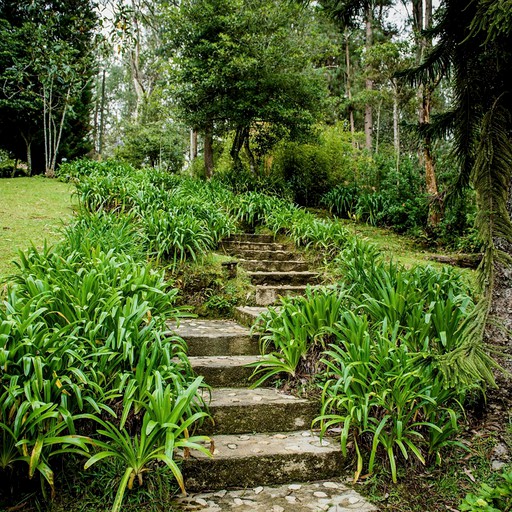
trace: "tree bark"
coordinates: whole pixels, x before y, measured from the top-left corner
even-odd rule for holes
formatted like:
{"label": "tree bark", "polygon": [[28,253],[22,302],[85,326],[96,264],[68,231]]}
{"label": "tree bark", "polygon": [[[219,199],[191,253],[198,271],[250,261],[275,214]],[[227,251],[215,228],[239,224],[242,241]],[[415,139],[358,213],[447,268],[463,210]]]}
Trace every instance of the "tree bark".
{"label": "tree bark", "polygon": [[212,177],[214,169],[213,148],[213,128],[211,125],[205,130],[204,137],[204,161],[207,179],[210,179]]}
{"label": "tree bark", "polygon": [[[489,315],[491,319],[497,320],[497,326],[492,322],[488,324],[485,335],[488,342],[494,345],[500,345],[507,354],[512,355],[512,267],[511,261],[506,261],[495,257],[493,268],[493,278],[491,294],[491,305]],[[508,239],[495,237],[493,240],[496,249],[512,259],[512,244]],[[507,208],[510,218],[512,218],[512,183],[510,183],[507,204]],[[508,371],[512,371],[512,360],[500,362]]]}
{"label": "tree bark", "polygon": [[[427,194],[431,197],[428,219],[429,225],[433,226],[437,226],[440,222],[442,218],[442,205],[439,200],[435,163],[432,152],[432,142],[429,136],[425,135],[422,141],[422,147],[419,153],[419,158],[425,169],[426,185]],[[422,32],[432,27],[432,0],[413,0],[413,15],[414,29],[417,45],[417,65],[423,60],[425,54],[431,46],[431,40]],[[420,127],[430,124],[432,92],[432,88],[428,85],[422,85],[418,91],[419,102],[418,117]]]}
{"label": "tree bark", "polygon": [[[373,113],[371,104],[368,101],[365,106],[364,124],[365,138],[365,146],[368,151],[372,150],[373,120]],[[371,2],[367,4],[365,16],[366,34],[365,46],[368,51],[373,46],[373,12]],[[366,69],[367,76],[365,82],[365,88],[368,93],[373,90],[373,81],[369,74],[371,70],[368,65]]]}
{"label": "tree bark", "polygon": [[230,152],[235,168],[239,168],[242,166],[242,162],[240,158],[240,152],[244,144],[245,140],[248,135],[248,129],[242,126],[238,126],[235,131],[235,135]]}
{"label": "tree bark", "polygon": [[198,153],[197,131],[191,128],[190,133],[190,161],[194,160],[197,157]]}
{"label": "tree bark", "polygon": [[351,71],[350,51],[349,44],[349,35],[348,30],[345,30],[345,53],[346,75],[346,89],[347,97],[349,101],[349,119],[350,129],[352,137],[352,145],[355,146],[355,131],[354,114],[353,110],[352,101],[351,78],[352,80]]}

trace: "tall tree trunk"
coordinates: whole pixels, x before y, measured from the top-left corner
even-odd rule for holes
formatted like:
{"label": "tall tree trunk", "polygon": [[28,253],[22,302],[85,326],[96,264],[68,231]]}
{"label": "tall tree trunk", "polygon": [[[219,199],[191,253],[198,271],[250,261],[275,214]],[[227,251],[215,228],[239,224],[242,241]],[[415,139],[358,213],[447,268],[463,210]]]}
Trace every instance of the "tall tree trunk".
{"label": "tall tree trunk", "polygon": [[[373,113],[371,104],[368,102],[365,106],[364,122],[365,140],[365,145],[367,150],[372,151],[373,119]],[[368,51],[373,46],[373,7],[371,2],[368,2],[365,15],[366,35],[365,46]],[[366,69],[367,76],[365,82],[365,87],[367,92],[371,92],[373,89],[373,80],[369,75],[371,70],[368,65]]]}
{"label": "tall tree trunk", "polygon": [[235,168],[241,168],[242,164],[240,157],[240,152],[244,144],[246,138],[248,134],[248,129],[242,126],[238,126],[235,131],[235,135],[230,152],[233,162]]}
{"label": "tall tree trunk", "polygon": [[396,167],[398,172],[400,161],[400,138],[399,115],[400,113],[399,110],[398,84],[396,79],[392,79],[393,91],[393,139],[396,158]]}
{"label": "tall tree trunk", "polygon": [[140,54],[141,36],[139,24],[137,16],[138,10],[134,0],[132,0],[132,4],[133,14],[132,21],[134,28],[134,48],[129,53],[131,73],[132,73],[132,79],[136,96],[136,106],[134,114],[135,119],[138,119],[141,107],[144,101],[145,91],[142,72],[140,66]]}
{"label": "tall tree trunk", "polygon": [[352,100],[351,79],[352,79],[351,72],[350,47],[349,49],[349,33],[347,29],[345,31],[345,53],[346,75],[346,89],[347,97],[349,101],[349,119],[350,129],[352,137],[352,145],[355,146],[356,145],[355,138],[355,132],[354,113],[352,104]]}
{"label": "tall tree trunk", "polygon": [[194,160],[197,156],[198,152],[198,150],[197,131],[191,128],[190,133],[190,161]]}
{"label": "tall tree trunk", "polygon": [[101,98],[100,111],[99,130],[98,147],[98,151],[100,159],[101,159],[103,153],[104,141],[104,125],[105,111],[106,95],[105,82],[106,76],[106,72],[107,71],[103,70],[102,79]]}
{"label": "tall tree trunk", "polygon": [[[512,317],[511,313],[512,309],[512,263],[504,258],[495,258],[493,269],[493,275],[491,295],[491,304],[489,314],[491,319],[497,320],[497,323],[491,321],[487,325],[485,333],[485,337],[488,342],[493,345],[499,345],[503,352],[509,355],[509,359],[500,361],[507,371],[512,372]],[[512,258],[512,243],[504,238],[494,237],[493,242],[497,250],[501,251],[509,257],[507,258]],[[512,219],[512,183],[510,183],[507,204],[508,215]],[[510,376],[498,375],[498,379],[509,379]]]}
{"label": "tall tree trunk", "polygon": [[23,133],[21,134],[26,146],[26,148],[27,168],[28,176],[31,176],[32,172],[32,139],[30,135],[26,135]]}
{"label": "tall tree trunk", "polygon": [[210,179],[212,177],[214,169],[213,148],[213,128],[210,124],[206,129],[204,135],[204,161],[207,179]]}
{"label": "tall tree trunk", "polygon": [[[425,169],[426,185],[427,193],[431,199],[428,220],[430,226],[437,226],[441,220],[442,216],[441,214],[442,206],[439,202],[439,197],[435,164],[432,152],[432,142],[429,136],[424,136],[422,142],[422,147],[419,153],[419,159]],[[417,65],[421,62],[430,48],[432,44],[430,36],[425,35],[424,30],[430,29],[432,25],[432,0],[413,0],[413,13],[414,33],[416,38],[417,48]],[[432,91],[431,85],[422,85],[418,91],[419,102],[418,117],[420,127],[430,123]]]}

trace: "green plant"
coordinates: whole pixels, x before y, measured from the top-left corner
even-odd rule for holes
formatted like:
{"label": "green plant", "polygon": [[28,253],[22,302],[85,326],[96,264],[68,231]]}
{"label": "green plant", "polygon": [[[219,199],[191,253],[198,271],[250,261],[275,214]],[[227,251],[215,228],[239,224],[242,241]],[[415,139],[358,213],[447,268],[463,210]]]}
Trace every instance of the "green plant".
{"label": "green plant", "polygon": [[475,512],[510,512],[512,509],[512,471],[501,475],[503,481],[497,485],[493,487],[485,483],[481,485],[477,493],[472,493],[467,495],[459,507],[460,511]]}
{"label": "green plant", "polygon": [[100,450],[86,461],[85,470],[102,459],[113,457],[123,461],[124,469],[111,512],[118,512],[121,508],[126,488],[132,489],[135,477],[142,486],[144,473],[150,470],[150,464],[154,461],[164,462],[173,473],[183,493],[185,489],[182,474],[174,459],[174,450],[179,448],[198,450],[208,455],[211,453],[201,444],[210,439],[205,436],[189,436],[188,431],[196,421],[208,415],[204,411],[189,415],[192,402],[197,399],[197,391],[202,381],[202,377],[198,378],[184,390],[179,386],[173,391],[169,385],[165,386],[162,377],[157,377],[154,391],[148,394],[148,402],[144,405],[145,411],[143,415],[139,433],[133,436],[124,428],[124,424],[118,425],[92,415],[86,417],[98,423],[102,427],[96,431],[102,438],[95,439],[94,443]]}
{"label": "green plant", "polygon": [[[340,439],[342,450],[345,455],[349,441],[354,447],[357,457],[356,481],[362,472],[364,463],[364,451],[369,450],[367,466],[369,473],[373,471],[377,455],[382,451],[388,461],[393,482],[397,482],[397,464],[413,456],[425,465],[426,453],[442,448],[440,443],[428,443],[429,436],[442,434],[444,445],[460,444],[452,438],[458,430],[457,415],[459,391],[453,389],[449,392],[438,393],[443,388],[437,385],[435,372],[418,366],[399,334],[398,325],[390,326],[385,320],[379,329],[371,328],[367,317],[346,312],[333,332],[335,340],[325,354],[323,361],[327,368],[327,380],[324,384],[322,398],[322,414],[314,421],[320,423],[322,433],[335,426],[341,429]],[[446,414],[449,420],[443,419]]]}
{"label": "green plant", "polygon": [[[269,379],[282,373],[287,374],[293,378],[307,376],[311,378],[314,374],[315,364],[306,370],[300,367],[308,364],[308,359],[316,349],[325,347],[325,339],[329,334],[329,330],[337,322],[346,303],[346,293],[343,289],[331,288],[308,288],[304,297],[288,298],[281,298],[280,310],[271,308],[261,316],[255,327],[262,335],[260,340],[263,359],[250,365],[256,369],[252,377],[259,377],[252,387],[257,387]],[[271,353],[267,355],[268,349],[272,349]]]}

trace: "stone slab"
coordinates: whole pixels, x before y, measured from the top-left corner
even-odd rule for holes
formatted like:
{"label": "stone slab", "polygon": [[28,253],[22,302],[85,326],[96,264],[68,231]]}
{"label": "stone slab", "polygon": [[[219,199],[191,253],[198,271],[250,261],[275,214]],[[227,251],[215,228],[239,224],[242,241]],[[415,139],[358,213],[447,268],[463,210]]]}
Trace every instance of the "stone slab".
{"label": "stone slab", "polygon": [[258,336],[252,335],[249,329],[233,321],[225,320],[216,320],[186,319],[179,322],[168,322],[167,324],[170,330],[168,334],[176,334],[182,337],[188,343],[188,356],[213,356],[230,354],[231,355],[255,355],[259,354],[259,349]]}
{"label": "stone slab", "polygon": [[281,261],[292,260],[297,257],[295,253],[285,250],[271,250],[251,249],[247,249],[237,248],[236,255],[237,255],[245,260],[266,260]]}
{"label": "stone slab", "polygon": [[276,286],[268,285],[261,285],[256,287],[255,301],[258,306],[266,306],[274,304],[279,301],[279,297],[303,295],[307,287],[306,285],[285,286],[285,285]]}
{"label": "stone slab", "polygon": [[242,325],[246,326],[250,328],[255,324],[261,314],[267,311],[269,307],[255,306],[244,306],[235,308],[234,315],[237,321]]}
{"label": "stone slab", "polygon": [[258,432],[291,431],[310,427],[313,420],[320,412],[318,403],[281,392],[272,388],[259,388],[255,389],[241,388],[214,388],[209,392],[205,390],[203,396],[210,409],[215,425],[206,424],[204,429],[205,433],[232,434]]}
{"label": "stone slab", "polygon": [[240,356],[202,356],[188,357],[194,371],[199,375],[204,376],[204,381],[211,386],[216,387],[244,387],[250,384],[249,379],[254,371],[254,368],[245,366],[248,364],[260,360],[262,356],[250,355]]}
{"label": "stone slab", "polygon": [[243,241],[267,243],[272,243],[275,239],[273,235],[269,234],[262,234],[245,233],[241,234],[234,234],[223,240],[225,241],[238,242]]}
{"label": "stone slab", "polygon": [[215,492],[191,494],[186,497],[177,498],[176,503],[182,512],[190,512],[194,511],[209,512],[234,511],[239,512],[318,512],[322,511],[333,512],[378,512],[377,508],[366,500],[357,492],[336,479],[306,483],[301,482],[287,484],[279,486],[263,486],[253,487],[237,490],[223,490]]}
{"label": "stone slab", "polygon": [[308,270],[309,266],[308,262],[297,260],[280,261],[272,260],[239,260],[239,265],[247,271],[268,271],[287,272],[292,271],[299,272]]}
{"label": "stone slab", "polygon": [[286,245],[284,244],[273,242],[268,243],[266,242],[240,241],[221,241],[220,247],[224,250],[228,252],[235,252],[235,253],[239,250],[250,250],[271,251],[286,250]]}
{"label": "stone slab", "polygon": [[319,479],[327,479],[341,476],[343,458],[338,438],[321,438],[308,430],[284,433],[268,434],[263,433],[239,435],[216,435],[212,437],[214,450],[212,459],[199,452],[192,452],[190,457],[183,460],[182,465],[186,488],[190,490],[215,490],[231,487],[249,487],[284,484],[288,482],[309,480],[313,476]]}
{"label": "stone slab", "polygon": [[289,286],[298,285],[317,284],[319,280],[319,274],[315,272],[305,271],[289,271],[285,272],[277,271],[256,271],[254,272],[248,272],[248,276],[251,280],[253,284],[260,285],[282,285]]}

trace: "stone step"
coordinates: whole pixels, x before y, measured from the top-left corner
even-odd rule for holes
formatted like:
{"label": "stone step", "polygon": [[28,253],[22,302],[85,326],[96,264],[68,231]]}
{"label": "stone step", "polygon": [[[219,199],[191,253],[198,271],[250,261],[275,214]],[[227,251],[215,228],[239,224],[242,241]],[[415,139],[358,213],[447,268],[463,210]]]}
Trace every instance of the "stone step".
{"label": "stone step", "polygon": [[203,357],[197,356],[188,358],[195,373],[204,377],[204,381],[209,385],[213,387],[247,387],[250,383],[249,379],[253,372],[254,368],[244,366],[250,363],[261,360],[261,356],[251,355],[245,355],[231,356],[226,355],[222,356],[213,356]]}
{"label": "stone step", "polygon": [[188,344],[188,356],[211,356],[234,355],[257,355],[260,353],[259,349],[258,336],[251,334],[249,329],[240,325],[233,321],[225,320],[217,320],[185,319],[180,321],[178,325],[176,322],[168,322],[168,326],[170,330],[167,335],[177,334],[183,338]]}
{"label": "stone step", "polygon": [[215,388],[210,391],[204,390],[203,395],[214,421],[214,425],[206,424],[203,430],[210,434],[234,434],[256,432],[292,431],[303,428],[309,428],[313,420],[320,412],[318,403],[283,393],[271,388],[259,388],[255,389],[239,388]]}
{"label": "stone step", "polygon": [[368,502],[358,493],[344,484],[338,478],[329,480],[301,483],[293,482],[278,486],[262,486],[232,490],[224,490],[208,493],[202,492],[176,498],[177,510],[188,512],[202,510],[206,512],[238,511],[243,512],[317,512],[321,511],[334,512],[378,512],[377,508]]}
{"label": "stone step", "polygon": [[297,285],[318,284],[319,280],[319,274],[315,272],[304,271],[298,272],[291,271],[289,272],[248,272],[248,275],[254,285],[284,285],[288,286]]}
{"label": "stone step", "polygon": [[255,301],[258,306],[266,306],[274,304],[278,302],[280,297],[289,296],[295,296],[304,294],[307,288],[307,285],[285,285],[277,286],[267,285],[256,286]]}
{"label": "stone step", "polygon": [[270,234],[260,234],[245,233],[241,234],[234,234],[223,240],[225,241],[234,242],[253,242],[268,243],[272,243],[275,241],[275,237]]}
{"label": "stone step", "polygon": [[241,249],[237,249],[236,256],[244,260],[264,260],[281,261],[285,261],[292,260],[298,256],[294,253],[286,250],[263,250]]}
{"label": "stone step", "polygon": [[231,254],[238,254],[239,251],[249,250],[264,251],[282,251],[286,250],[286,245],[281,243],[271,242],[270,243],[264,242],[234,241],[224,240],[220,243],[220,247],[225,251]]}
{"label": "stone step", "polygon": [[342,469],[343,458],[338,437],[321,439],[307,430],[280,434],[265,433],[234,435],[216,435],[212,437],[214,448],[213,459],[199,452],[193,451],[190,457],[183,460],[181,468],[185,479],[185,487],[191,491],[203,491],[236,487],[244,488],[268,485],[275,485],[298,481],[319,480],[340,477]]}
{"label": "stone step", "polygon": [[309,267],[308,262],[296,260],[279,261],[271,260],[239,260],[239,266],[248,271],[257,271],[280,272],[286,272],[293,271],[295,272],[308,271]]}
{"label": "stone step", "polygon": [[[236,321],[240,323],[240,324],[249,328],[252,328],[261,314],[268,310],[268,307],[256,306],[242,306],[234,308],[234,316]],[[278,309],[277,307],[273,309]]]}

